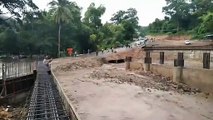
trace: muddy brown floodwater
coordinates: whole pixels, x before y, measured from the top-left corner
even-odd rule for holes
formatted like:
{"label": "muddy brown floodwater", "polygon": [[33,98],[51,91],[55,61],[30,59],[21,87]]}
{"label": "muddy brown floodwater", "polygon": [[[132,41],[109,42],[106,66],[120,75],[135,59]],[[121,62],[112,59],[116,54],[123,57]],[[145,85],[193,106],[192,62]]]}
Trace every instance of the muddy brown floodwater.
{"label": "muddy brown floodwater", "polygon": [[186,92],[175,84],[171,82],[166,82],[161,80],[157,77],[148,76],[144,74],[142,75],[134,73],[134,71],[124,71],[124,64],[103,64],[93,58],[76,59],[74,60],[66,58],[67,59],[60,59],[54,60],[51,66],[60,84],[64,90],[66,94],[71,101],[74,107],[82,120],[213,120],[213,98],[211,94],[199,93],[195,90],[191,90]]}

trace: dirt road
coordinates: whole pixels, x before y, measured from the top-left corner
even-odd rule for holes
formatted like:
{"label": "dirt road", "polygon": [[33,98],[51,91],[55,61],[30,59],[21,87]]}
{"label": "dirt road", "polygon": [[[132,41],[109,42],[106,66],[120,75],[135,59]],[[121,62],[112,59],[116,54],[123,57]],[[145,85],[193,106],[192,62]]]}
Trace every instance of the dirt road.
{"label": "dirt road", "polygon": [[82,120],[185,120],[213,120],[213,99],[212,95],[202,93],[198,93],[192,90],[186,93],[183,88],[170,82],[170,81],[165,82],[166,79],[162,78],[136,74],[132,71],[124,71],[124,64],[111,64],[103,65],[100,60],[96,60],[95,58],[73,59],[65,58],[67,59],[60,59],[53,61],[52,68],[67,96],[72,102],[77,112]]}

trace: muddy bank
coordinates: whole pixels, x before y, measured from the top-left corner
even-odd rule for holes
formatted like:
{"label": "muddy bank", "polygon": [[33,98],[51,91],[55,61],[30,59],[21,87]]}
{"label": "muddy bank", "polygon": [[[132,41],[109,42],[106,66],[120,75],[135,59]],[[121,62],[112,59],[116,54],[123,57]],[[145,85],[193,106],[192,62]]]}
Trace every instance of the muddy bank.
{"label": "muddy bank", "polygon": [[[97,63],[96,59],[87,58],[82,61],[82,59],[69,60],[67,59],[59,59],[54,61],[51,66],[61,86],[64,90],[66,95],[72,102],[77,112],[82,120],[105,120],[103,119],[112,120],[151,120],[149,119],[156,120],[162,119],[165,120],[181,120],[185,119],[200,120],[206,120],[213,119],[213,98],[211,94],[198,93],[200,92],[189,88],[189,87],[182,85],[177,85],[164,78],[160,76],[155,76],[151,74],[140,73],[140,74],[124,70],[124,64],[117,64],[119,65],[112,64],[104,65]],[[62,66],[72,65],[70,61],[75,62],[75,60],[78,62],[72,66],[79,66],[76,64],[79,63],[84,64],[90,61],[96,61],[92,65],[86,68],[83,67],[77,68],[70,67],[70,69],[62,69],[61,70]],[[83,66],[85,65],[78,65]]]}

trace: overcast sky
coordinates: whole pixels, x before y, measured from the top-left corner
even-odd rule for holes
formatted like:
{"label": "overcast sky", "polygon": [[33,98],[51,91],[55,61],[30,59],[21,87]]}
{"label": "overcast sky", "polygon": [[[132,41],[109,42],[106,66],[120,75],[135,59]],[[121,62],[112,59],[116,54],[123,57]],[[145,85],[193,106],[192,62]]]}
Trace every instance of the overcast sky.
{"label": "overcast sky", "polygon": [[[78,5],[79,6],[83,8],[82,13],[84,14],[88,6],[93,2],[98,6],[102,4],[102,5],[106,7],[106,11],[102,18],[102,22],[104,23],[107,21],[109,21],[113,13],[115,13],[120,10],[126,10],[131,7],[136,9],[138,11],[139,23],[140,25],[145,26],[152,22],[157,18],[162,19],[164,18],[164,14],[162,12],[162,7],[166,5],[166,4],[165,0],[71,0],[77,3]],[[48,8],[47,4],[52,0],[33,0],[34,3],[41,9],[48,9]]]}

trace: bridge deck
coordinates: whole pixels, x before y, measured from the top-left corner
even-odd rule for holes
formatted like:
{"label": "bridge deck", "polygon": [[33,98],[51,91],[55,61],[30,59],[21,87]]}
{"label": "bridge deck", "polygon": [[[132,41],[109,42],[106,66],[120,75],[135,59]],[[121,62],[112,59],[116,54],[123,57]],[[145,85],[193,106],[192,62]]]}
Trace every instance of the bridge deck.
{"label": "bridge deck", "polygon": [[189,45],[187,46],[148,46],[143,48],[144,51],[161,50],[193,50],[208,51],[213,51],[213,45],[198,46]]}

